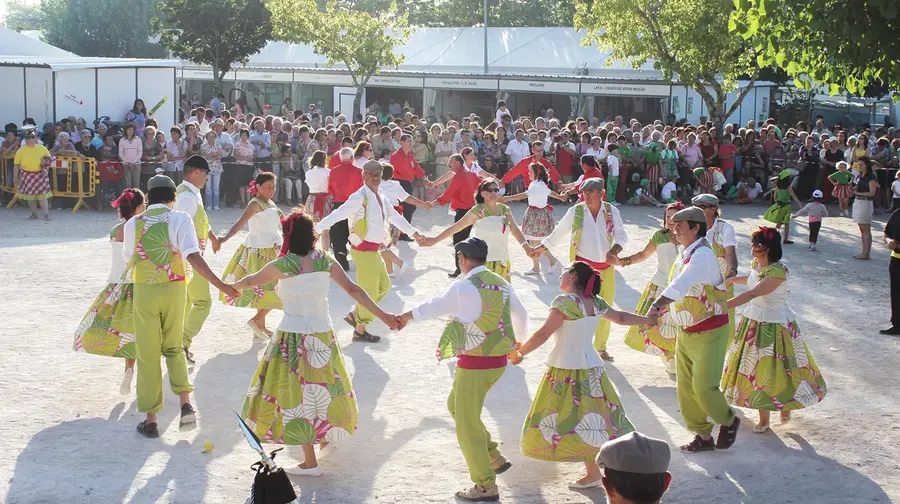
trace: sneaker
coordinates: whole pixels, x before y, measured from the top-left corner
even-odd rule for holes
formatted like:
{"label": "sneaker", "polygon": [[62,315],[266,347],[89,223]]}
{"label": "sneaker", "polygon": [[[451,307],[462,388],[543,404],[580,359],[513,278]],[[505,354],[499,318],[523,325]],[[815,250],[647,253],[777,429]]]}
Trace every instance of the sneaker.
{"label": "sneaker", "polygon": [[455,495],[457,499],[469,502],[495,502],[499,501],[499,490],[497,485],[475,485],[469,488],[458,491]]}
{"label": "sneaker", "polygon": [[491,466],[494,471],[497,475],[501,474],[507,471],[513,465],[502,454],[498,453],[496,456],[491,459]]}
{"label": "sneaker", "polygon": [[139,423],[137,427],[138,432],[145,437],[150,438],[159,438],[158,423],[150,423],[146,420]]}
{"label": "sneaker", "polygon": [[179,427],[183,428],[188,426],[192,426],[196,425],[196,413],[194,409],[189,402],[181,406],[181,414],[180,418]]}
{"label": "sneaker", "polygon": [[216,206],[217,207],[213,207],[213,211],[220,211],[220,207]]}
{"label": "sneaker", "polygon": [[894,326],[891,327],[887,329],[880,330],[879,333],[883,335],[900,335],[900,327]]}
{"label": "sneaker", "polygon": [[120,394],[125,395],[130,394],[131,390],[131,385],[133,380],[134,374],[134,368],[126,368],[122,381],[120,385]]}
{"label": "sneaker", "polygon": [[817,251],[816,245],[815,244],[811,244],[810,249],[810,251]]}
{"label": "sneaker", "polygon": [[316,467],[310,468],[303,468],[296,466],[288,468],[284,468],[284,472],[289,475],[294,476],[298,476],[319,477],[323,475],[323,471],[321,467],[317,465]]}
{"label": "sneaker", "polygon": [[596,488],[602,486],[601,479],[598,479],[593,481],[585,483],[580,483],[577,481],[572,481],[568,482],[568,488],[577,490],[580,489],[585,489]]}

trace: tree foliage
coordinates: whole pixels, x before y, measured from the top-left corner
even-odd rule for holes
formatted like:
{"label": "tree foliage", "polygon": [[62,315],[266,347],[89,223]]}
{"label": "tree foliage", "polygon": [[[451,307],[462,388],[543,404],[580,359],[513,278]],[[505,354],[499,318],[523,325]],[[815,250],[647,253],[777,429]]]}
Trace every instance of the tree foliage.
{"label": "tree foliage", "polygon": [[29,3],[19,0],[8,0],[6,3],[6,13],[4,23],[6,27],[14,31],[35,30],[40,30],[44,28],[44,16],[39,4]]}
{"label": "tree foliage", "polygon": [[272,23],[275,37],[284,41],[311,45],[315,53],[326,57],[329,66],[344,65],[348,69],[357,92],[354,102],[354,113],[359,110],[362,94],[369,79],[383,67],[397,67],[405,58],[395,51],[409,40],[412,30],[408,24],[407,15],[399,13],[393,4],[375,14],[341,8],[334,0],[330,0],[324,5],[313,0],[268,0],[268,5],[272,13]]}
{"label": "tree foliage", "polygon": [[[566,0],[547,2],[542,0],[489,0],[488,19],[489,26],[508,27],[528,27],[571,26],[575,10],[574,2]],[[461,27],[483,25],[483,0],[402,0],[396,3],[398,12],[407,15],[410,26],[437,27]],[[336,6],[343,9],[361,11],[373,14],[390,9],[391,0],[336,0]],[[324,0],[318,0],[319,6],[324,5]]]}
{"label": "tree foliage", "polygon": [[263,48],[272,37],[271,14],[262,0],[224,0],[208,1],[186,0],[166,0],[158,4],[160,15],[151,22],[154,32],[159,34],[161,44],[173,54],[183,59],[212,67],[216,90],[221,90],[223,79],[235,63],[243,62]]}
{"label": "tree foliage", "polygon": [[896,0],[734,0],[736,8],[731,15],[729,29],[752,44],[759,54],[760,64],[782,67],[795,81],[796,86],[807,89],[814,83],[827,85],[831,95],[846,91],[852,94],[863,94],[869,84],[896,90],[900,87],[900,5]]}
{"label": "tree foliage", "polygon": [[[728,31],[730,13],[735,9],[731,0],[595,0],[578,4],[575,20],[576,28],[587,30],[583,45],[595,44],[611,53],[610,61],[624,61],[637,68],[649,61],[668,79],[672,79],[696,90],[705,102],[712,118],[723,121],[735,111],[759,75],[759,68],[754,50],[740,37]],[[750,83],[739,91],[738,99],[726,109],[727,93],[736,87],[737,79],[743,75],[749,76]]]}
{"label": "tree foliage", "polygon": [[150,24],[151,18],[156,15],[155,3],[145,0],[42,0],[40,6],[44,18],[43,35],[47,43],[82,56],[93,57],[126,57],[147,58],[162,57],[166,54],[159,45],[151,41]]}

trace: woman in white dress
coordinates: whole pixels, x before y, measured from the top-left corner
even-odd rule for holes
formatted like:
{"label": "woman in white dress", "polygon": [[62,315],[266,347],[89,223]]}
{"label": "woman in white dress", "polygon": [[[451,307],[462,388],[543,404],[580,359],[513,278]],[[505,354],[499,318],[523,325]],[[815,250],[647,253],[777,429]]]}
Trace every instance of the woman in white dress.
{"label": "woman in white dress", "polygon": [[[220,245],[225,243],[247,224],[249,232],[243,244],[237,249],[222,275],[223,281],[227,283],[234,283],[249,275],[257,272],[277,257],[282,243],[281,222],[282,212],[272,200],[276,191],[277,183],[275,175],[270,172],[260,172],[251,184],[250,190],[253,197],[238,220],[224,236],[219,237]],[[275,283],[271,282],[256,288],[243,290],[239,298],[231,298],[220,292],[220,301],[228,305],[255,308],[257,313],[248,321],[248,325],[257,337],[265,339],[273,333],[266,328],[266,315],[273,309],[282,309],[282,303],[275,289]]]}
{"label": "woman in white dress", "polygon": [[[317,150],[310,156],[309,163],[310,168],[305,176],[309,192],[305,205],[307,211],[315,223],[331,213],[333,205],[332,199],[328,191],[330,169],[325,167],[327,155],[323,150]],[[330,240],[329,231],[325,230],[321,236],[321,245],[324,250],[330,249]]]}
{"label": "woman in white dress", "polygon": [[[542,243],[544,239],[551,234],[554,228],[553,207],[547,203],[549,196],[564,202],[569,198],[550,189],[548,175],[544,166],[539,163],[532,163],[529,167],[529,175],[531,183],[525,192],[510,196],[502,197],[502,203],[528,199],[528,206],[523,217],[522,230],[529,244],[536,247]],[[533,268],[525,275],[540,275],[540,257],[536,255],[533,259]],[[554,270],[560,262],[548,251],[546,255],[549,261],[550,271]]]}

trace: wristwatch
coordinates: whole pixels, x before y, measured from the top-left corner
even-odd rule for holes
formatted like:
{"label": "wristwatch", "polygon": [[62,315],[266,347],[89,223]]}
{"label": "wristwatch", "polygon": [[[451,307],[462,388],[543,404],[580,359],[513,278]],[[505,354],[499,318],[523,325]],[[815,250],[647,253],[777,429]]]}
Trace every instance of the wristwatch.
{"label": "wristwatch", "polygon": [[658,303],[655,302],[651,304],[651,308],[657,312],[659,312],[661,308]]}

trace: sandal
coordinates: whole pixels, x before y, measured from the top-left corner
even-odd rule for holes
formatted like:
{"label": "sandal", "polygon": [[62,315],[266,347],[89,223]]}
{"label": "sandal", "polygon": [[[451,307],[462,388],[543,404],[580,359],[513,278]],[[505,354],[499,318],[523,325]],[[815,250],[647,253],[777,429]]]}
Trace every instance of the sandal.
{"label": "sandal", "polygon": [[681,446],[680,449],[682,452],[691,453],[710,451],[715,451],[716,447],[716,443],[713,439],[705,440],[698,435],[689,443]]}
{"label": "sandal", "polygon": [[614,359],[606,350],[599,352],[599,354],[602,360],[610,362],[614,362]]}
{"label": "sandal", "polygon": [[716,441],[715,448],[720,450],[724,450],[730,448],[735,443],[738,430],[739,430],[741,422],[740,418],[735,417],[733,423],[729,426],[721,426],[720,424],[719,434]]}
{"label": "sandal", "polygon": [[262,328],[260,328],[252,319],[247,322],[248,327],[251,329],[255,337],[261,339],[266,339],[269,337]]}
{"label": "sandal", "polygon": [[781,424],[786,424],[790,422],[791,418],[791,412],[792,411],[788,410],[786,411],[782,411],[780,415],[780,418]]}
{"label": "sandal", "polygon": [[360,333],[357,331],[353,331],[353,341],[359,342],[363,342],[376,343],[380,341],[381,337],[370,333],[367,331]]}
{"label": "sandal", "polygon": [[348,312],[343,318],[344,321],[349,325],[355,329],[357,325],[357,323],[355,317],[352,312]]}
{"label": "sandal", "polygon": [[853,257],[856,260],[870,260],[870,257],[862,254],[860,254]]}
{"label": "sandal", "polygon": [[37,220],[38,218],[39,217],[35,214],[31,214],[28,218],[28,220]]}
{"label": "sandal", "polygon": [[150,438],[158,438],[159,436],[158,426],[157,423],[151,423],[145,420],[138,424],[137,429],[138,432],[145,437]]}
{"label": "sandal", "polygon": [[755,425],[752,429],[754,433],[761,434],[763,434],[771,431],[770,426],[768,425]]}

